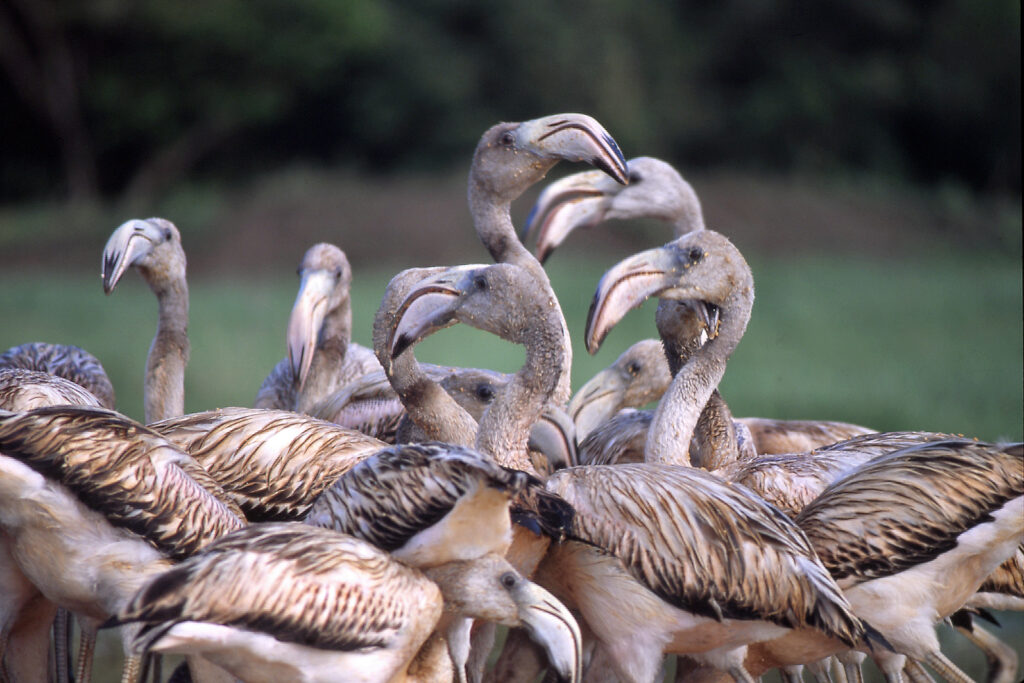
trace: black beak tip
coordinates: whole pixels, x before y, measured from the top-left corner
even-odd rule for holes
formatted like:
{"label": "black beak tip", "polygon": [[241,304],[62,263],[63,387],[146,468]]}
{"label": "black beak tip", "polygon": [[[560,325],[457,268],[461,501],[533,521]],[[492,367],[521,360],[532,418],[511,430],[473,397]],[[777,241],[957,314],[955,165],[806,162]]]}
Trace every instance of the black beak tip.
{"label": "black beak tip", "polygon": [[404,333],[397,338],[392,346],[391,354],[391,358],[394,359],[401,355],[406,350],[411,346],[413,339]]}

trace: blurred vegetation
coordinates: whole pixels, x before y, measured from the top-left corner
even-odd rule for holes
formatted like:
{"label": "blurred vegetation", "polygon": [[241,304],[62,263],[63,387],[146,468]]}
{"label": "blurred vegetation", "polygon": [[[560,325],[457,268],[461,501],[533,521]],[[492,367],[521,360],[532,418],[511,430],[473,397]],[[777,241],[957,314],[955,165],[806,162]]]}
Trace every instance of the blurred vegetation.
{"label": "blurred vegetation", "polygon": [[163,0],[5,0],[0,7],[0,146],[0,203],[68,197],[79,202],[124,197],[130,206],[148,206],[182,181],[237,180],[296,162],[384,171],[463,167],[480,132],[494,122],[576,110],[596,115],[630,155],[647,154],[683,160],[691,171],[723,168],[833,176],[865,174],[920,185],[1019,197],[1021,182],[1020,91],[1020,3],[1013,0],[861,3],[735,0],[713,3],[597,1],[489,0],[471,3],[454,0],[212,0],[183,6]]}

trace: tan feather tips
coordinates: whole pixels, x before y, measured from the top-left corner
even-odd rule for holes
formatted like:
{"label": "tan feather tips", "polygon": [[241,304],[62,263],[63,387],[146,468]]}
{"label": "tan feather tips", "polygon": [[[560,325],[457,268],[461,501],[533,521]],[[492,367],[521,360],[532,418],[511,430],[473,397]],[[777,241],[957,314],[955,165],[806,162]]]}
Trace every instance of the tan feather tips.
{"label": "tan feather tips", "polygon": [[494,552],[503,552],[510,540],[510,500],[530,487],[539,487],[539,483],[525,473],[500,467],[489,458],[469,449],[445,444],[427,443],[396,446],[380,452],[361,463],[339,479],[314,505],[306,522],[357,536],[416,566],[434,566],[452,561],[470,559]]}
{"label": "tan feather tips", "polygon": [[21,369],[0,369],[0,409],[18,412],[53,405],[75,405],[100,407],[100,402],[94,395],[76,383],[47,373]]}
{"label": "tan feather tips", "polygon": [[[961,439],[918,444],[877,457],[832,484],[796,517],[797,524],[804,530],[824,564],[837,579],[849,578],[856,582],[888,576],[929,561],[958,546],[958,537],[967,530],[992,520],[992,515],[1009,501],[1024,494],[1024,460],[1020,446],[999,446]],[[869,444],[885,435],[858,437]]]}
{"label": "tan feather tips", "polygon": [[270,634],[279,641],[330,650],[352,650],[388,647],[410,620],[421,618],[436,620],[440,615],[440,592],[423,575],[392,560],[386,553],[362,541],[326,530],[293,523],[260,524],[225,536],[200,553],[151,580],[107,626],[136,622],[145,624],[133,643],[136,653],[160,647],[160,640],[177,622],[192,621],[230,626]]}
{"label": "tan feather tips", "polygon": [[115,406],[115,393],[111,382],[100,361],[90,353],[79,347],[71,345],[34,342],[12,347],[0,355],[0,370],[18,368],[50,374],[78,384],[97,398],[101,406],[112,410]]}
{"label": "tan feather tips", "polygon": [[170,557],[180,558],[191,554],[214,538],[243,526],[244,522],[229,510],[221,490],[214,495],[188,475],[189,468],[198,467],[191,458],[153,431],[120,414],[100,409],[60,406],[0,416],[0,452],[20,460],[74,493],[83,504],[105,516],[110,523],[137,533]]}
{"label": "tan feather tips", "polygon": [[642,252],[622,261],[607,271],[600,281],[588,314],[585,340],[589,353],[595,353],[608,332],[630,310],[652,296],[678,300],[693,300],[721,306],[739,283],[738,271],[749,268],[739,251],[723,236],[711,231],[700,231],[688,234],[662,247]]}
{"label": "tan feather tips", "polygon": [[596,546],[619,559],[632,576],[665,601],[685,611],[716,619],[758,619],[793,628],[812,626],[852,644],[863,635],[863,627],[799,529],[782,514],[743,487],[734,486],[702,471],[674,466],[624,464],[610,467],[578,467],[556,473],[547,481],[548,489],[563,496],[577,511],[570,538]]}
{"label": "tan feather tips", "polygon": [[251,521],[282,521],[302,519],[318,496],[339,477],[365,458],[387,446],[384,442],[353,430],[294,412],[239,408],[227,408],[160,421],[150,426],[191,455],[211,473]]}

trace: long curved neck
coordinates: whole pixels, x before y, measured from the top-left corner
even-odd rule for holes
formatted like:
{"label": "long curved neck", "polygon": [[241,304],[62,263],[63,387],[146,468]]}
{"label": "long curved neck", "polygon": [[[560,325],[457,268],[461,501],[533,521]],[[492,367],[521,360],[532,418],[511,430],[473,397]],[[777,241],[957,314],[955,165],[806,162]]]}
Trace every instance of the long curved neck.
{"label": "long curved neck", "polygon": [[477,423],[443,388],[423,371],[410,348],[393,360],[388,352],[387,337],[400,300],[410,287],[406,285],[387,290],[373,325],[373,341],[374,351],[389,381],[410,417],[424,432],[428,439],[469,446],[473,444],[476,437]]}
{"label": "long curved neck", "polygon": [[701,204],[695,192],[692,187],[685,183],[676,189],[678,196],[678,208],[671,220],[675,239],[689,233],[706,229]]}
{"label": "long curved neck", "polygon": [[538,261],[529,252],[518,238],[511,217],[510,209],[511,203],[497,197],[480,183],[474,181],[471,176],[468,192],[468,201],[474,225],[479,238],[494,260],[500,263],[510,263],[524,267],[537,275],[542,275],[544,272]]}
{"label": "long curved neck", "polygon": [[531,427],[540,417],[545,407],[557,393],[567,374],[565,368],[562,329],[564,325],[560,310],[547,306],[531,325],[530,333],[523,343],[527,354],[524,364],[488,408],[481,419],[476,441],[476,448],[493,456],[500,465],[536,473],[526,451]]}
{"label": "long curved neck", "polygon": [[144,399],[145,419],[147,423],[184,415],[184,377],[190,349],[187,329],[188,324],[189,297],[187,283],[183,277],[165,280],[151,280],[147,279],[158,300],[158,320],[157,331],[149,350],[144,387]]}
{"label": "long curved neck", "polygon": [[350,343],[352,326],[351,300],[347,297],[325,317],[322,323],[309,372],[296,400],[296,411],[307,412],[319,401],[345,384],[350,378],[343,376],[342,371]]}
{"label": "long curved neck", "polygon": [[648,434],[645,451],[645,462],[681,465],[690,465],[688,449],[702,411],[724,375],[728,359],[742,337],[748,323],[753,302],[753,288],[749,286],[735,289],[721,308],[719,333],[693,354],[678,371],[656,410]]}
{"label": "long curved neck", "polygon": [[564,374],[551,400],[555,405],[564,406],[571,396],[570,378],[572,359],[572,349],[569,334],[560,305],[543,267],[518,239],[511,219],[509,202],[498,199],[478,183],[473,181],[471,176],[468,193],[470,209],[477,234],[496,262],[514,264],[525,268],[534,276],[548,298],[548,305],[556,311],[560,322],[562,339],[561,350],[561,365],[564,369]]}
{"label": "long curved neck", "polygon": [[385,366],[385,373],[411,419],[424,431],[427,439],[465,446],[473,446],[479,426],[471,415],[464,409],[437,383],[424,372],[410,349]]}

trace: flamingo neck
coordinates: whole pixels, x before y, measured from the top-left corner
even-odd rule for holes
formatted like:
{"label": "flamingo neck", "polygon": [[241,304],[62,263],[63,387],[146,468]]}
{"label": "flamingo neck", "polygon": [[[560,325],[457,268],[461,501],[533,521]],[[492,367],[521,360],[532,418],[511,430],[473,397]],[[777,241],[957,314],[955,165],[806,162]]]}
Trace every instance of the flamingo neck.
{"label": "flamingo neck", "polygon": [[[721,309],[719,333],[690,356],[678,371],[656,410],[650,427],[645,449],[645,462],[691,466],[689,447],[705,405],[716,391],[718,385],[724,375],[728,359],[740,341],[748,323],[753,302],[753,286],[742,286],[734,289]],[[718,443],[716,448],[726,450],[720,455],[725,460],[738,457],[734,430],[731,430],[732,438],[731,443]]]}
{"label": "flamingo neck", "polygon": [[158,298],[158,321],[156,334],[149,350],[144,388],[145,419],[147,423],[184,415],[184,377],[190,350],[188,334],[189,296],[186,280],[182,277],[166,280],[152,280],[148,283]]}
{"label": "flamingo neck", "polygon": [[567,404],[571,393],[570,379],[572,359],[571,341],[561,308],[544,268],[518,239],[510,214],[510,202],[498,198],[471,178],[468,192],[470,208],[477,234],[496,262],[514,264],[522,267],[532,274],[547,297],[547,305],[553,308],[560,321],[561,333],[560,364],[565,372],[552,399],[559,406]]}
{"label": "flamingo neck", "polygon": [[564,322],[559,311],[548,306],[543,309],[548,315],[539,315],[530,327],[530,332],[523,341],[526,352],[524,364],[486,410],[480,422],[476,440],[476,448],[493,456],[500,465],[535,473],[527,452],[530,427],[540,418],[545,406],[556,396],[567,374],[564,364],[563,333]]}
{"label": "flamingo neck", "polygon": [[425,373],[409,348],[385,367],[385,373],[411,419],[424,431],[427,439],[466,446],[472,445],[476,437],[478,425],[471,415],[463,408],[436,382]]}

